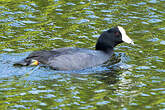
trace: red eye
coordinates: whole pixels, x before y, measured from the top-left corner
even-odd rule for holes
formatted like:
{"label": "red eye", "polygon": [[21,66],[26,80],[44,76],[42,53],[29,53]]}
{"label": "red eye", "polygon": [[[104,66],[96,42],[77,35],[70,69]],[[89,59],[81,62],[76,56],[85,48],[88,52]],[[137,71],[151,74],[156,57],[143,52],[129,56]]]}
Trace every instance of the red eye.
{"label": "red eye", "polygon": [[119,32],[115,32],[115,36],[119,36],[121,34]]}

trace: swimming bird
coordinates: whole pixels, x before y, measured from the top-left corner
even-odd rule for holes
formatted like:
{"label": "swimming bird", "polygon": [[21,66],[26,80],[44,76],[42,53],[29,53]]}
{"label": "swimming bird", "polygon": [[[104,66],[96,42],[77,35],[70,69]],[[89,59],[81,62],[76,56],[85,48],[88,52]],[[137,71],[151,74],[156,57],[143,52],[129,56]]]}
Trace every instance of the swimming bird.
{"label": "swimming bird", "polygon": [[110,59],[114,52],[113,50],[115,46],[123,42],[129,43],[130,44],[134,44],[133,40],[130,39],[126,33],[126,32],[123,27],[119,26],[115,27],[103,32],[99,37],[96,44],[95,49],[95,50],[84,48],[69,47],[61,48],[50,50],[46,50],[36,51],[32,52],[29,56],[22,60],[15,63],[14,65],[28,66],[29,65],[37,65],[41,63],[50,67],[53,69],[58,70],[80,70],[97,66],[101,65]]}

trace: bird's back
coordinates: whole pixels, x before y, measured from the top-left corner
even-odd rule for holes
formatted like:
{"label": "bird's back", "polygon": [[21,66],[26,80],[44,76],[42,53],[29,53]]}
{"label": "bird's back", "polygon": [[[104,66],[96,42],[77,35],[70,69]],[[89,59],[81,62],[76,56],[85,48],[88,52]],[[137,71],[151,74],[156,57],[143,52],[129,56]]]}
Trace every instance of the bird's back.
{"label": "bird's back", "polygon": [[101,51],[92,50],[88,49],[80,48],[69,48],[64,51],[60,50],[61,52],[59,54],[53,55],[49,58],[47,64],[51,67],[58,70],[76,70],[83,69],[96,66],[102,64],[108,60],[110,56],[110,55],[107,54]]}

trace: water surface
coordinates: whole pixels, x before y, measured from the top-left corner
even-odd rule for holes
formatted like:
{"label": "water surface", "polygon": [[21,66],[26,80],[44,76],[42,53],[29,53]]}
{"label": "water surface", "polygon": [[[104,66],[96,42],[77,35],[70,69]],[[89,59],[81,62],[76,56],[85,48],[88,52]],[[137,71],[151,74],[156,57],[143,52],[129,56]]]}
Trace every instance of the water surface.
{"label": "water surface", "polygon": [[[75,110],[79,109],[100,110],[130,110],[134,109],[143,110],[165,110],[165,51],[164,49],[165,45],[165,0],[154,0],[136,1],[130,0],[104,1],[90,0],[84,1],[82,0],[78,1],[72,0],[68,1],[60,0],[48,0],[41,1],[35,0],[31,1],[19,0],[15,1],[7,0],[5,1],[0,1],[0,83],[0,109],[7,110],[33,109],[40,110],[56,109],[61,110]],[[128,35],[134,40],[136,45],[132,46],[124,43],[115,47],[115,53],[113,57],[113,62],[107,67],[100,67],[79,71],[71,71],[67,72],[59,71],[55,71],[49,68],[39,67],[13,67],[12,64],[17,61],[25,57],[32,51],[41,50],[45,49],[50,50],[54,48],[71,47],[78,47],[94,49],[95,43],[101,32],[117,25],[124,27],[127,31]]]}

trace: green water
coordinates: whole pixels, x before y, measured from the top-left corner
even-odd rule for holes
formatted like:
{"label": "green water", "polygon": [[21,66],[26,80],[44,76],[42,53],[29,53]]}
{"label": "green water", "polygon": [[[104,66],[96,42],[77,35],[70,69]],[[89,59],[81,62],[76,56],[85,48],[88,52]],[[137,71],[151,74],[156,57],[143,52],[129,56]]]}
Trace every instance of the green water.
{"label": "green water", "polygon": [[[165,0],[147,0],[143,1],[127,0],[85,0],[35,0],[29,1],[19,0],[1,0],[0,3],[0,110],[50,110],[54,109],[61,110],[77,110],[81,109],[98,110],[165,110],[165,28]],[[101,32],[117,25],[120,25],[126,29],[127,33],[134,41],[136,45],[132,46],[124,43],[116,47],[114,56],[117,60],[107,67],[98,67],[86,70],[70,72],[55,71],[48,68],[38,67],[13,67],[12,65],[14,62],[26,57],[31,51],[47,49],[50,50],[54,48],[69,47],[81,47],[94,49],[95,43]]]}

